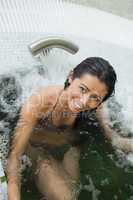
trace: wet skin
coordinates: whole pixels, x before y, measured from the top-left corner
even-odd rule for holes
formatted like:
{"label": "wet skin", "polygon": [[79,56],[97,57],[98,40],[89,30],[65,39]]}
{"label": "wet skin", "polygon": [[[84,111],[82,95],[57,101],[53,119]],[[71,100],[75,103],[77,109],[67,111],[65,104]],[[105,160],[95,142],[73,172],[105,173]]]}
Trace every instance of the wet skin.
{"label": "wet skin", "polygon": [[[16,200],[20,200],[20,179],[19,172],[20,164],[19,159],[23,152],[27,152],[27,153],[34,161],[34,157],[39,152],[34,148],[31,147],[29,141],[33,141],[38,143],[43,141],[48,144],[52,146],[59,146],[63,144],[69,143],[71,144],[70,138],[74,140],[75,134],[68,129],[61,134],[56,133],[52,134],[46,129],[37,133],[34,132],[33,129],[36,125],[40,117],[46,117],[50,111],[52,114],[52,124],[59,127],[65,124],[71,127],[74,124],[77,114],[82,111],[97,108],[101,104],[103,99],[107,93],[107,88],[105,84],[100,81],[97,77],[89,74],[85,74],[80,78],[75,78],[74,80],[72,76],[69,77],[70,86],[64,90],[62,86],[50,86],[46,88],[41,89],[35,94],[30,97],[27,102],[23,105],[18,123],[16,128],[12,146],[12,150],[9,157],[8,161],[9,165],[7,169],[8,181],[8,192],[9,200],[13,200],[16,196]],[[62,195],[69,200],[71,199],[71,184],[68,184],[67,180],[71,178],[77,181],[78,177],[78,172],[79,148],[73,147],[69,151],[65,153],[64,158],[60,163],[58,162],[49,155],[49,161],[42,157],[40,162],[36,164],[35,168],[39,171],[36,179],[39,190],[40,189],[41,193],[46,195],[49,200],[51,199],[54,200],[62,198]],[[68,115],[64,115],[65,112]],[[56,180],[57,184],[54,184]],[[56,189],[60,188],[60,190]]]}
{"label": "wet skin", "polygon": [[[54,89],[56,93],[56,98],[53,97],[54,100],[56,100],[53,104],[57,103],[52,112],[52,123],[56,126],[58,127],[65,124],[66,125],[72,126],[78,113],[82,111],[97,108],[101,103],[103,99],[107,93],[107,89],[105,84],[98,80],[98,78],[94,76],[88,74],[86,75],[85,75],[80,78],[72,80],[70,77],[70,84],[71,82],[70,86],[65,90],[64,91],[62,86],[58,86],[52,89]],[[62,134],[55,134],[55,132],[52,136],[46,128],[43,135],[42,133],[43,131],[41,130],[39,135],[39,131],[35,135],[35,132],[32,136],[32,140],[39,142],[40,139],[41,144],[43,139],[46,143],[46,140],[49,144],[53,144],[57,145],[64,144],[69,142],[69,138],[73,136],[73,141],[74,139],[74,134],[69,130],[64,131]],[[63,115],[64,111],[68,115]]]}

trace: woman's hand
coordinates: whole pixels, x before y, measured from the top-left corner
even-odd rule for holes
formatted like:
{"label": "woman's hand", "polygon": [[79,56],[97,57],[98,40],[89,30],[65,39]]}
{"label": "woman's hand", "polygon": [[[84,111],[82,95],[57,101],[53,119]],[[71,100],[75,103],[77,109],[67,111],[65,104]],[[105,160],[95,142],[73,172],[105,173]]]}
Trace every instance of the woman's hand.
{"label": "woman's hand", "polygon": [[124,151],[129,152],[133,152],[133,138],[127,138],[120,135],[116,132],[110,128],[108,124],[109,122],[108,112],[102,107],[103,108],[98,109],[97,112],[97,118],[100,124],[102,129],[103,129],[103,132],[107,139],[109,139],[114,147],[117,148],[118,148]]}
{"label": "woman's hand", "polygon": [[121,149],[121,150],[129,152],[133,152],[133,138],[126,138],[119,135],[117,135],[115,134],[112,139],[112,145],[117,148]]}

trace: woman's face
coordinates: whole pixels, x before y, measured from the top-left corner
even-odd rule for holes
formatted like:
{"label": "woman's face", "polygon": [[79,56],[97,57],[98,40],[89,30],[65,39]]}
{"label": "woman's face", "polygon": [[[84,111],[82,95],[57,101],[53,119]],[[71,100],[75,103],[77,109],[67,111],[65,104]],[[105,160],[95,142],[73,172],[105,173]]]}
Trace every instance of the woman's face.
{"label": "woman's face", "polygon": [[83,75],[79,78],[75,78],[73,81],[72,78],[69,78],[70,85],[67,89],[68,99],[68,106],[70,110],[74,113],[78,113],[85,110],[88,110],[97,108],[100,103],[102,102],[108,91],[106,85],[97,78],[97,77],[90,74],[87,74]]}

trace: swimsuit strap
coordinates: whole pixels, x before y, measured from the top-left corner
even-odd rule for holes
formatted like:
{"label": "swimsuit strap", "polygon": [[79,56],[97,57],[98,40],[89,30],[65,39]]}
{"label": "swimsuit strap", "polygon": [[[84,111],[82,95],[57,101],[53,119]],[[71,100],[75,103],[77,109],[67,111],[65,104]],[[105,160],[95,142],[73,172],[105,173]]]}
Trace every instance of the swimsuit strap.
{"label": "swimsuit strap", "polygon": [[55,105],[53,107],[52,113],[53,112],[59,100],[59,98],[64,90],[61,90],[57,98]]}
{"label": "swimsuit strap", "polygon": [[53,107],[51,113],[50,111],[47,117],[47,119],[52,125],[53,123],[52,117],[53,111],[54,111],[56,107],[60,97],[63,91],[64,90],[61,90],[57,98],[56,102]]}

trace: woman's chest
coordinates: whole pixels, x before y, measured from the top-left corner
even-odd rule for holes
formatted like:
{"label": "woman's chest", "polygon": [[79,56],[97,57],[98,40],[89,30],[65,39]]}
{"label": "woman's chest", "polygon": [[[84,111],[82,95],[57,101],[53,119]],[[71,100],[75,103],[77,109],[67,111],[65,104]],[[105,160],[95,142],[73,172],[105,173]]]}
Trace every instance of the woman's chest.
{"label": "woman's chest", "polygon": [[54,128],[44,127],[39,127],[41,128],[37,128],[33,130],[32,136],[30,140],[30,142],[35,143],[46,143],[51,145],[55,145],[58,146],[64,144],[73,143],[73,142],[75,139],[76,138],[74,130],[73,130],[70,128],[60,128],[52,127]]}

